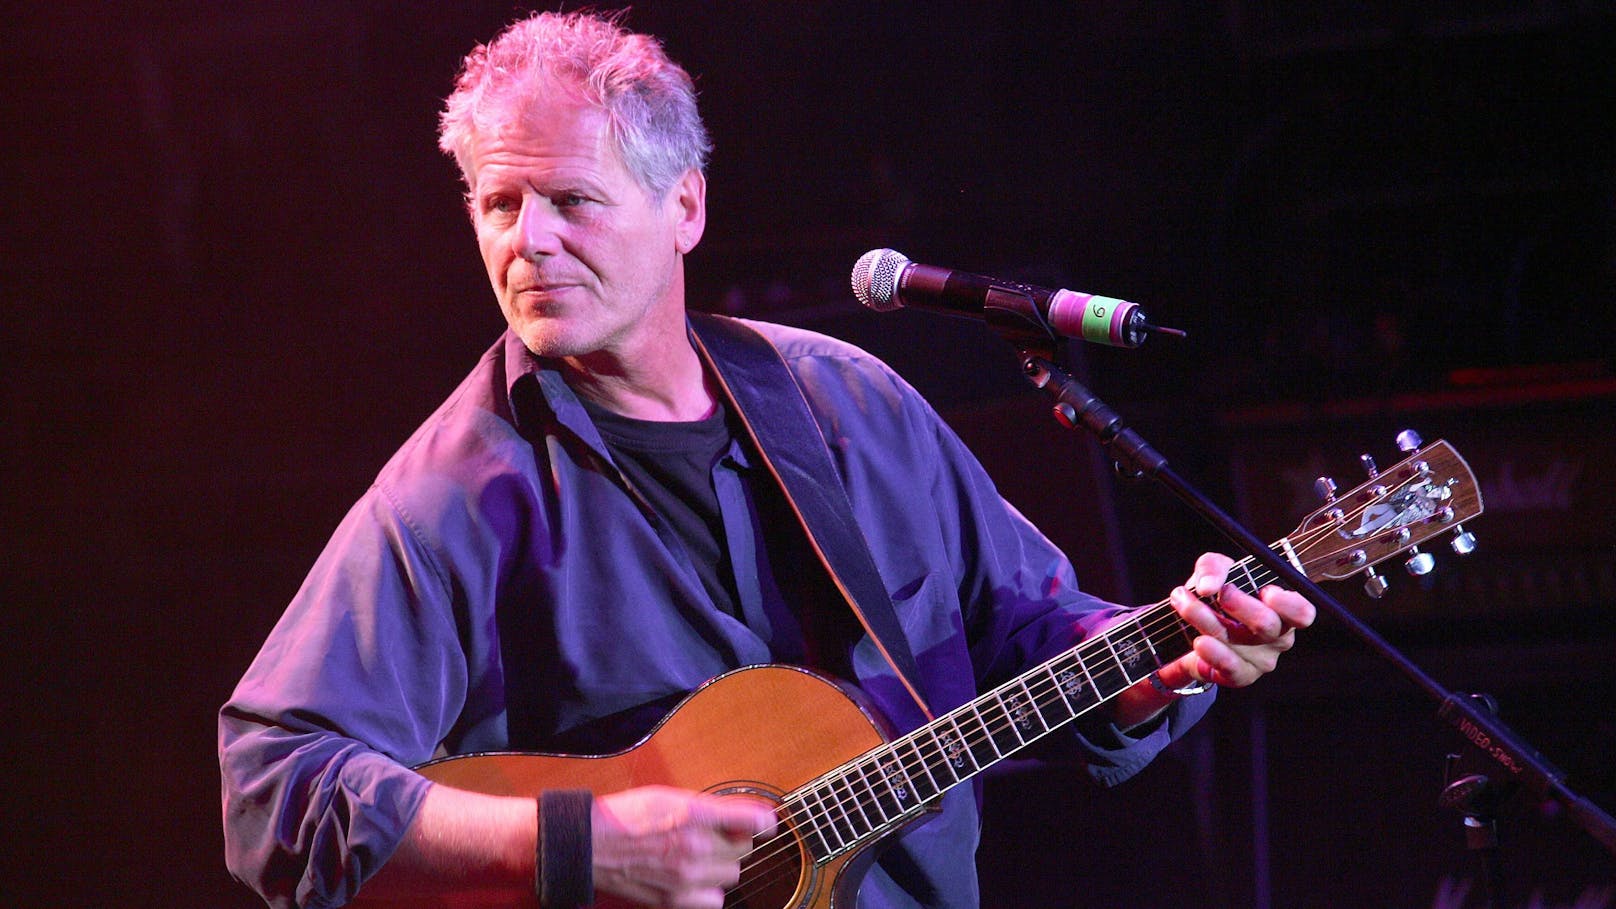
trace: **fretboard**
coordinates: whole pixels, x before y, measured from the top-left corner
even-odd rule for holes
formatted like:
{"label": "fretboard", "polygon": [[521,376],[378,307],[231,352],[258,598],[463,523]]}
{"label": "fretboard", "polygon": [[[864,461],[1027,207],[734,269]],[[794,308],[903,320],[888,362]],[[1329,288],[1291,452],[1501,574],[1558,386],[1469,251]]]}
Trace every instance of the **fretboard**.
{"label": "fretboard", "polygon": [[[821,862],[873,840],[918,814],[944,792],[1019,751],[1141,681],[1153,671],[1188,652],[1198,632],[1181,619],[1166,600],[1121,614],[1113,623],[1081,643],[912,732],[876,748],[786,795],[780,809]],[[1267,569],[1247,558],[1232,568],[1228,580],[1249,594],[1276,580]],[[1270,548],[1293,563],[1297,560],[1286,539]]]}

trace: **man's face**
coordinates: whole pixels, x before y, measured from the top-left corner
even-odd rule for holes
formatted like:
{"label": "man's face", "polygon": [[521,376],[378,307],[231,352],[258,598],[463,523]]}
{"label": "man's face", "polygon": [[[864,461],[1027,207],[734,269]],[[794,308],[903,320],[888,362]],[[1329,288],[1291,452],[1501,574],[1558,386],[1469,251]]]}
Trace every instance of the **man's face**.
{"label": "man's face", "polygon": [[606,115],[593,105],[562,96],[532,106],[520,122],[507,124],[499,134],[475,136],[471,148],[472,181],[471,212],[481,254],[500,306],[513,332],[538,356],[580,358],[595,354],[621,359],[654,353],[656,346],[684,336],[682,255],[695,246],[704,225],[704,182],[699,172],[692,170],[661,199],[651,197],[626,169],[611,138]]}

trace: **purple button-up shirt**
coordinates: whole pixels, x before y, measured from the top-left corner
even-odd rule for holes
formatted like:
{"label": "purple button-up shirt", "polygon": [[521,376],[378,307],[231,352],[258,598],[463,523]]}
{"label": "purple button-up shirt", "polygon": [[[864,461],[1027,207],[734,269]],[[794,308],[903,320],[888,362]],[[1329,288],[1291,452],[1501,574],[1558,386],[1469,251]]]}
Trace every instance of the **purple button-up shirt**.
{"label": "purple button-up shirt", "polygon": [[[723,671],[777,659],[755,629],[711,604],[682,547],[626,491],[599,434],[563,379],[507,332],[440,408],[402,446],[344,520],[221,713],[219,741],[228,865],[274,906],[340,906],[390,857],[413,818],[429,783],[407,767],[441,755],[517,749],[611,751],[645,728],[646,716]],[[750,322],[775,345],[799,383],[822,433],[917,664],[919,690],[938,714],[1073,644],[1115,610],[1078,590],[1069,562],[997,494],[977,461],[927,404],[882,362],[847,344],[803,330]],[[975,906],[979,793],[961,785],[944,796],[941,814],[904,834],[867,875],[860,906]],[[1094,779],[1111,784],[1136,772],[1203,713],[1211,697],[1182,700],[1136,738],[1096,721],[1064,737]],[[741,529],[755,527],[738,471],[751,462],[740,443],[713,470],[744,617],[771,594],[762,542]],[[870,638],[860,636],[840,663],[900,732],[924,718]]]}

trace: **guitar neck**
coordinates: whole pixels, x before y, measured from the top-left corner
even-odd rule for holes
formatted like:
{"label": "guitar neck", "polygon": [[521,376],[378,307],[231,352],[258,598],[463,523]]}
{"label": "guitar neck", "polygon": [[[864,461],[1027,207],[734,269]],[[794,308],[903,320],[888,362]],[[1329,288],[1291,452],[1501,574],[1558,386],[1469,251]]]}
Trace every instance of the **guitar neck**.
{"label": "guitar neck", "polygon": [[[1128,612],[1098,634],[937,719],[807,783],[785,797],[780,808],[819,859],[827,859],[870,842],[914,817],[944,792],[1018,752],[1144,679],[1149,673],[1190,651],[1196,633],[1165,600]],[[1229,580],[1250,595],[1277,579],[1249,557],[1232,567]],[[1287,539],[1270,548],[1293,563],[1297,560]]]}

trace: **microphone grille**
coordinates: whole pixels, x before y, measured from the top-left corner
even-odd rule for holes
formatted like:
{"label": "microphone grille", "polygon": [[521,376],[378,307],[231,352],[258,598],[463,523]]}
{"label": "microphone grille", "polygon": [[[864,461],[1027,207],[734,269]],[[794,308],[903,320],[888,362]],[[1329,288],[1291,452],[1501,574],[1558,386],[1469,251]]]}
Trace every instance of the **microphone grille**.
{"label": "microphone grille", "polygon": [[862,255],[856,262],[851,275],[851,284],[854,295],[862,304],[878,311],[886,312],[901,308],[897,295],[897,282],[903,268],[911,262],[906,256],[891,249],[874,249]]}

